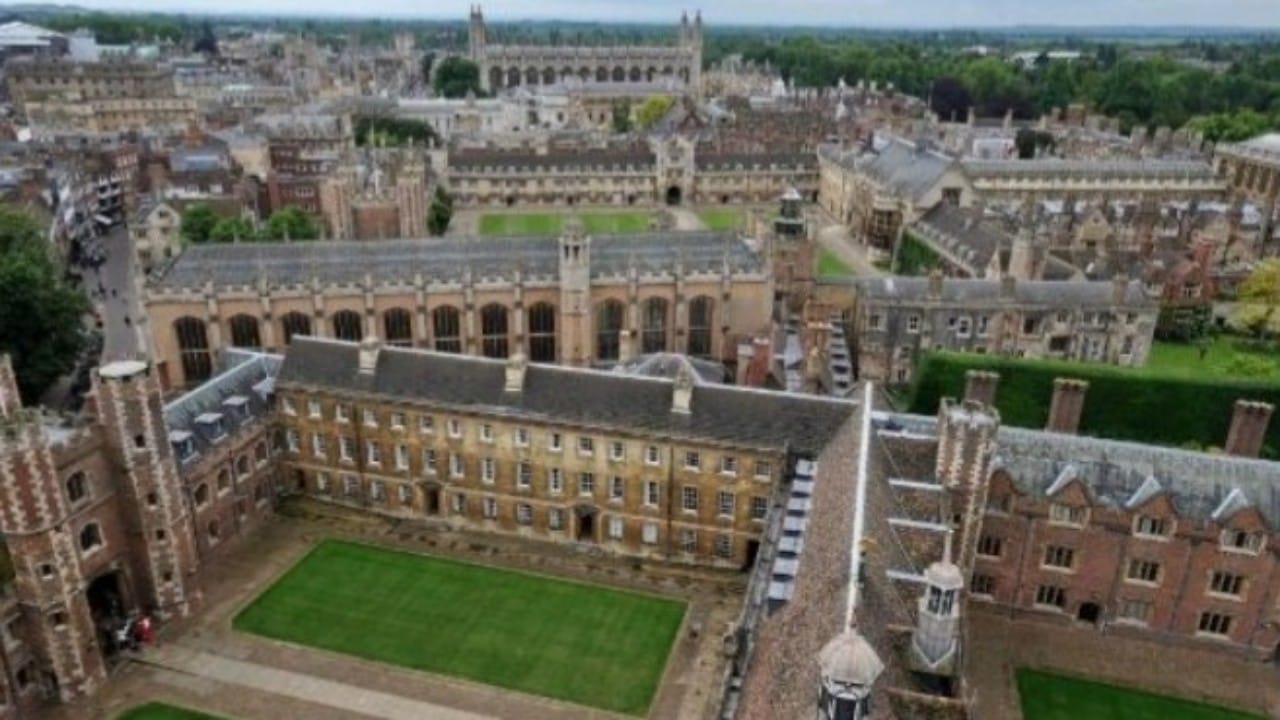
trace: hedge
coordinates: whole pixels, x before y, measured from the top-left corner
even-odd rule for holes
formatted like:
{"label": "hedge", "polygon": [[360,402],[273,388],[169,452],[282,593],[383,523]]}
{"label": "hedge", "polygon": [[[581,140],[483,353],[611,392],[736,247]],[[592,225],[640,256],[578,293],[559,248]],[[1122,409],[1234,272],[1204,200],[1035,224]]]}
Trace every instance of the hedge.
{"label": "hedge", "polygon": [[[1000,374],[996,405],[1004,423],[1018,427],[1043,428],[1047,419],[1055,378],[1066,377],[1089,381],[1080,429],[1080,434],[1172,446],[1205,448],[1220,447],[1225,443],[1236,399],[1265,401],[1280,407],[1280,383],[1270,381],[1175,377],[1147,369],[1043,360],[1025,360],[992,356],[928,351],[921,356],[908,404],[910,413],[935,414],[942,397],[963,397],[967,370],[986,370]],[[1262,452],[1263,457],[1280,460],[1280,417],[1275,417],[1270,424]]]}

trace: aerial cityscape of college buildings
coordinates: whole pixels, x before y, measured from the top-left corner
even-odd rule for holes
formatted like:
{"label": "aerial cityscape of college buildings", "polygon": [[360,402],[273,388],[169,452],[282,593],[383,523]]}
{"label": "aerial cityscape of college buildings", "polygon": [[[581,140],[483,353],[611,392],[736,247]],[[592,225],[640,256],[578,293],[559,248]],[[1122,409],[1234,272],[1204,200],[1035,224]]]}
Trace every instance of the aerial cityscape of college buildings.
{"label": "aerial cityscape of college buildings", "polygon": [[[1091,403],[1112,402],[1066,370],[1054,379],[1042,428],[1004,422],[997,401],[1016,379],[976,369],[928,415],[901,411],[891,402],[936,351],[1131,367],[1147,365],[1160,323],[1177,311],[1214,313],[1259,261],[1280,251],[1280,134],[1215,147],[1188,129],[1120,133],[1117,121],[1072,105],[1037,118],[937,118],[925,101],[870,82],[802,89],[745,62],[704,67],[702,13],[681,17],[674,41],[661,46],[508,44],[474,7],[460,56],[476,64],[483,96],[431,97],[414,36],[397,34],[392,47],[326,47],[311,37],[250,32],[222,39],[217,60],[165,46],[113,46],[19,22],[0,25],[7,112],[0,125],[0,189],[7,202],[41,211],[53,252],[66,259],[105,246],[104,351],[75,413],[23,403],[9,356],[0,356],[0,531],[12,567],[0,597],[0,719],[89,706],[114,686],[121,655],[102,640],[104,616],[139,611],[174,629],[210,610],[214,578],[284,519],[282,509],[527,545],[578,560],[717,578],[733,587],[724,623],[689,625],[714,640],[698,689],[668,671],[657,718],[1001,718],[1004,707],[980,690],[1014,682],[987,678],[1003,624],[1086,638],[1099,653],[1125,646],[1265,669],[1280,656],[1280,465],[1266,448],[1273,406],[1242,392],[1213,452],[1091,436],[1081,431]],[[189,244],[181,224],[194,204],[255,228],[282,208],[302,208],[316,223],[320,239]],[[1249,693],[1187,676],[1188,696],[1275,712]],[[381,141],[360,120],[373,116],[431,129],[425,141]],[[649,128],[616,128],[615,108],[673,99]],[[1026,127],[1055,137],[1055,153],[1019,160],[1014,138]],[[438,188],[453,199],[448,231],[428,230]],[[936,259],[927,271],[890,274],[909,248]],[[516,224],[535,216],[549,221],[529,232]]]}

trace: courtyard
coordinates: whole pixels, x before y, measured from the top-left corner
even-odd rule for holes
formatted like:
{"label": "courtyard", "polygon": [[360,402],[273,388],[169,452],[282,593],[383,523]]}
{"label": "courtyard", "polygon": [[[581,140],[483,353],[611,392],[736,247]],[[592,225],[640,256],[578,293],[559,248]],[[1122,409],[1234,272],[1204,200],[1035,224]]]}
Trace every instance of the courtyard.
{"label": "courtyard", "polygon": [[1022,668],[1017,671],[1016,678],[1024,720],[1074,720],[1079,717],[1094,720],[1164,720],[1171,717],[1180,720],[1261,720],[1262,716],[1227,709],[1212,705],[1056,674]]}
{"label": "courtyard", "polygon": [[579,213],[539,212],[501,213],[487,213],[480,216],[478,227],[479,234],[486,236],[539,235],[556,235],[562,231],[565,220],[570,216],[580,218],[585,232],[595,234],[619,234],[643,232],[650,229],[653,212],[642,211],[586,211]]}
{"label": "courtyard", "polygon": [[594,585],[330,539],[321,543],[233,620],[236,630],[415,669],[438,673],[626,714],[645,715],[661,680],[686,608],[683,602]]}

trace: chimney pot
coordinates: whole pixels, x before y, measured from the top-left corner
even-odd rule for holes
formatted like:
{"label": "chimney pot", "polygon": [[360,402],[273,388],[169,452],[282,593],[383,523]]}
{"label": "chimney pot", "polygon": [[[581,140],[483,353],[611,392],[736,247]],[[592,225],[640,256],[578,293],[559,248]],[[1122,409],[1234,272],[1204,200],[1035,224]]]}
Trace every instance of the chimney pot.
{"label": "chimney pot", "polygon": [[1269,403],[1239,399],[1234,404],[1232,419],[1224,449],[1225,454],[1255,458],[1259,456],[1263,445],[1274,406]]}
{"label": "chimney pot", "polygon": [[1046,428],[1047,431],[1069,434],[1077,434],[1083,411],[1085,398],[1089,383],[1083,380],[1057,377],[1054,381],[1053,395]]}
{"label": "chimney pot", "polygon": [[680,414],[690,414],[692,410],[692,398],[695,382],[688,365],[682,365],[679,370],[674,380],[672,408],[672,412]]}

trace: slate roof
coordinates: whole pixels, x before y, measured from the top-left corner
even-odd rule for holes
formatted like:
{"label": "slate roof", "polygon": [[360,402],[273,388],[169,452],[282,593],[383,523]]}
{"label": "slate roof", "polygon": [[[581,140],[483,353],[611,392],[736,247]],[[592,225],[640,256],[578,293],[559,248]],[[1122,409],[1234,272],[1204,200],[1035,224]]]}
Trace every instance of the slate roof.
{"label": "slate roof", "polygon": [[960,209],[948,203],[940,203],[916,221],[914,229],[928,241],[938,245],[947,252],[961,259],[979,275],[998,251],[1011,245],[1013,239],[986,221],[974,212]]}
{"label": "slate roof", "polygon": [[825,146],[819,151],[847,169],[868,175],[878,181],[884,189],[912,200],[918,200],[934,187],[955,161],[950,157],[894,136],[883,136],[877,135],[869,152],[855,151],[843,152],[831,146]]}
{"label": "slate roof", "polygon": [[[214,441],[208,426],[195,420],[209,413],[223,413],[227,429],[232,432],[237,426],[226,402],[231,398],[241,398],[251,420],[265,416],[270,412],[269,395],[274,387],[274,379],[282,363],[282,356],[238,350],[226,350],[222,357],[223,370],[206,382],[165,405],[164,412],[165,423],[171,438],[189,434],[196,452],[202,452]],[[232,403],[240,404],[238,399]]]}
{"label": "slate roof", "polygon": [[1151,177],[1213,179],[1215,175],[1212,167],[1206,162],[1191,160],[1167,160],[1155,159],[1133,160],[1075,160],[1051,158],[1029,160],[999,160],[967,159],[960,161],[965,173],[972,177],[995,176],[1040,176],[1131,177],[1136,176]]}
{"label": "slate roof", "polygon": [[619,150],[599,149],[579,152],[559,152],[545,153],[480,150],[465,150],[451,153],[448,159],[449,170],[477,172],[486,170],[505,171],[509,168],[524,171],[579,169],[586,170],[617,168],[630,168],[640,170],[651,170],[656,161],[651,151],[645,150]]}
{"label": "slate roof", "polygon": [[[1055,306],[1090,307],[1111,307],[1113,303],[1113,284],[1109,281],[1039,281],[1021,280],[1014,284],[1014,302]],[[896,299],[910,301],[925,300],[928,295],[929,277],[878,276],[849,279],[860,296],[888,300]],[[940,303],[997,302],[1001,301],[1001,284],[1000,280],[943,278]],[[1157,303],[1146,295],[1139,281],[1129,281],[1124,301],[1124,305],[1153,309]],[[823,278],[820,282],[824,284],[838,283],[841,279]]]}
{"label": "slate roof", "polygon": [[[326,284],[362,283],[367,274],[380,283],[413,283],[419,273],[425,282],[460,282],[469,268],[474,279],[509,277],[518,269],[526,276],[559,277],[558,237],[528,237],[449,237],[380,241],[376,243],[353,241],[209,244],[189,246],[149,284],[154,288],[198,287],[208,279],[218,286],[254,286],[260,277],[273,286],[306,284],[313,277]],[[727,263],[732,273],[762,273],[764,260],[732,232],[670,231],[591,236],[591,270],[593,276],[625,274],[633,262],[639,273],[670,273],[681,263],[686,273],[719,273]]]}
{"label": "slate roof", "polygon": [[394,400],[425,403],[435,407],[610,429],[623,432],[679,436],[752,447],[787,448],[807,456],[819,453],[857,409],[855,402],[707,384],[694,386],[690,414],[672,412],[673,381],[582,369],[534,364],[528,366],[522,393],[505,392],[505,361],[422,350],[385,347],[379,352],[375,373],[363,375],[358,372],[358,344],[325,339],[296,338],[287,351],[277,380],[280,386],[298,386],[370,394]]}
{"label": "slate roof", "polygon": [[[1280,462],[1205,453],[1139,443],[1001,426],[998,432],[993,468],[1004,468],[1022,492],[1041,497],[1075,479],[1083,483],[1095,503],[1113,507],[1134,507],[1158,491],[1168,492],[1178,516],[1205,521],[1213,520],[1218,510],[1226,508],[1218,517],[1229,515],[1231,509],[1256,506],[1273,529],[1280,529]],[[913,433],[936,434],[936,417],[892,414],[888,417],[896,424]]]}

